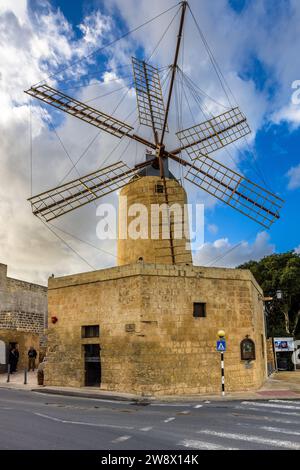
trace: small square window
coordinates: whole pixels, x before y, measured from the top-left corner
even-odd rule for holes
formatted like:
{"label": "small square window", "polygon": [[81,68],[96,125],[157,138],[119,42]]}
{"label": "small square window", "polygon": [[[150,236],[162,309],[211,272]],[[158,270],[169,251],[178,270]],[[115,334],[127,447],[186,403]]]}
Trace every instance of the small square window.
{"label": "small square window", "polygon": [[155,193],[159,193],[160,194],[164,193],[164,185],[159,183],[158,182],[155,186]]}
{"label": "small square window", "polygon": [[206,317],[206,303],[199,303],[199,302],[193,304],[193,317],[196,318],[202,318]]}
{"label": "small square window", "polygon": [[82,338],[94,338],[99,337],[99,325],[90,325],[86,326],[82,326]]}

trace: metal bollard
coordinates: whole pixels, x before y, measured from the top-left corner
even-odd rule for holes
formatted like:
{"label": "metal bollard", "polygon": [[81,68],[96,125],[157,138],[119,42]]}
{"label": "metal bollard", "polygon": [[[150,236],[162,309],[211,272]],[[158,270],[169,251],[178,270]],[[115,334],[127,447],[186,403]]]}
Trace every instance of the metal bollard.
{"label": "metal bollard", "polygon": [[7,376],[7,383],[11,382],[10,381],[10,371],[11,367],[9,363],[8,365]]}
{"label": "metal bollard", "polygon": [[27,372],[28,372],[26,367],[25,369],[24,367],[24,383],[26,386],[27,382]]}

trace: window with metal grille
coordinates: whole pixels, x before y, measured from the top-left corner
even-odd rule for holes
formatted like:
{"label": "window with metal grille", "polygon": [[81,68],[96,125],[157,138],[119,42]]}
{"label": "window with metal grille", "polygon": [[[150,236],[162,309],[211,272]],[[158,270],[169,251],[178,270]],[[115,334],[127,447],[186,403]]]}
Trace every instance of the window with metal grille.
{"label": "window with metal grille", "polygon": [[155,185],[155,193],[164,193],[164,188],[163,184],[158,183],[158,184]]}
{"label": "window with metal grille", "polygon": [[202,303],[198,302],[193,304],[193,317],[198,318],[202,318],[206,317],[206,303]]}
{"label": "window with metal grille", "polygon": [[99,325],[90,325],[86,326],[82,326],[82,338],[94,338],[99,337]]}

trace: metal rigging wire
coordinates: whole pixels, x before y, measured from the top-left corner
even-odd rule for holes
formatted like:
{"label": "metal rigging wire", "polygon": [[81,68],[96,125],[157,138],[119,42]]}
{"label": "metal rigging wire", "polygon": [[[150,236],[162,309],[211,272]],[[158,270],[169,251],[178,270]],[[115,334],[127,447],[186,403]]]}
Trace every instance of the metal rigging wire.
{"label": "metal rigging wire", "polygon": [[87,264],[93,271],[97,269],[92,265],[81,255],[71,246],[59,235],[45,222],[43,220],[39,219],[49,231],[53,234],[70,250],[74,253],[86,264]]}
{"label": "metal rigging wire", "polygon": [[127,37],[131,34],[135,32],[159,18],[161,17],[181,4],[180,2],[152,18],[141,25],[129,31],[128,31],[118,38],[103,46],[86,55],[86,56],[75,61],[63,68],[57,72],[50,75],[33,86],[36,86],[48,79],[56,76],[64,72],[75,65],[82,62],[84,60],[86,60],[95,55],[101,52],[115,44],[121,40]]}
{"label": "metal rigging wire", "polygon": [[147,58],[146,62],[149,62],[152,57],[155,53],[158,48],[168,32],[171,26],[181,10],[181,4],[180,6],[170,22],[154,49],[150,56]]}
{"label": "metal rigging wire", "polygon": [[[51,227],[63,233],[68,236],[69,236],[82,243],[93,248],[102,253],[106,254],[115,258],[116,259],[118,258],[122,260],[123,261],[125,261],[125,259],[121,258],[110,252],[101,248],[100,247],[93,244],[92,243],[82,239],[71,233],[67,231],[48,222]],[[104,267],[109,267],[109,265]]]}
{"label": "metal rigging wire", "polygon": [[211,49],[202,31],[198,22],[197,21],[189,4],[188,3],[188,7],[202,41],[207,51],[209,57],[211,61],[213,67],[220,82],[222,88],[224,92],[231,107],[233,107],[232,102],[226,89],[226,86],[233,99],[237,104],[237,101],[233,93],[222,72],[220,67],[217,62]]}
{"label": "metal rigging wire", "polygon": [[234,251],[246,242],[248,242],[253,236],[257,234],[257,231],[253,232],[252,231],[251,235],[244,240],[238,243],[221,255],[220,255],[208,263],[203,266],[205,267],[209,267],[213,265],[222,259],[224,259],[226,256]]}

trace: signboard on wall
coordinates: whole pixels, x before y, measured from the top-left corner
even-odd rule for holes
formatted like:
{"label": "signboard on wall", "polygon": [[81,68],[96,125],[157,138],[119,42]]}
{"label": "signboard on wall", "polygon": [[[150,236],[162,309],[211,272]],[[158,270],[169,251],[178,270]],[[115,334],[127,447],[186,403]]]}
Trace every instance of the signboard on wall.
{"label": "signboard on wall", "polygon": [[275,352],[294,352],[295,347],[294,344],[294,339],[290,337],[285,337],[287,338],[274,338],[274,344]]}

